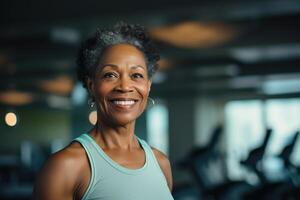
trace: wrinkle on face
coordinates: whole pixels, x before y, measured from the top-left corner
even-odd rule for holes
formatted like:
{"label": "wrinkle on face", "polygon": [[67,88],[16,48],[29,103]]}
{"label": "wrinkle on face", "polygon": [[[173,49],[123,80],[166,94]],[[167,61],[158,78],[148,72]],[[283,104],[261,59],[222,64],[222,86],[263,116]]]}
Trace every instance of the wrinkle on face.
{"label": "wrinkle on face", "polygon": [[[151,84],[148,74],[146,62],[144,54],[140,50],[133,46],[128,44],[117,44],[119,45],[114,45],[106,49],[99,62],[99,66],[95,76],[93,91],[100,114],[104,120],[112,120],[116,123],[124,123],[137,120],[136,119],[144,110],[146,106]],[[111,105],[110,99],[119,96],[127,96],[130,98],[134,98],[139,100],[136,105],[135,109],[129,112],[120,112]],[[143,78],[135,78],[140,77],[141,74]],[[107,79],[105,77],[109,74]]]}

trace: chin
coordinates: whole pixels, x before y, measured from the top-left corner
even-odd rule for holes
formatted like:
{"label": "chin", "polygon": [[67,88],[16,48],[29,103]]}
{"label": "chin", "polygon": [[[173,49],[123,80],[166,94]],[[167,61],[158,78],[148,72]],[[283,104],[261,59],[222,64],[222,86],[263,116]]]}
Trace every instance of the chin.
{"label": "chin", "polygon": [[116,119],[112,120],[113,127],[114,126],[125,126],[135,122],[137,120],[135,119]]}
{"label": "chin", "polygon": [[122,114],[116,115],[111,118],[112,120],[111,119],[112,124],[116,125],[117,126],[125,126],[129,124],[134,123],[142,113],[138,114],[140,115],[130,115]]}

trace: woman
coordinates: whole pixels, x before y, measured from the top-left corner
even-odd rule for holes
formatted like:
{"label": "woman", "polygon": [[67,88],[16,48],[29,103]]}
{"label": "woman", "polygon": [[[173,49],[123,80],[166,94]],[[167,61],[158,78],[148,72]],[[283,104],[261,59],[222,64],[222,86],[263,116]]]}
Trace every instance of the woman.
{"label": "woman", "polygon": [[34,199],[53,200],[91,199],[98,200],[173,200],[171,193],[172,187],[172,179],[170,163],[166,156],[158,150],[150,147],[146,142],[136,136],[134,131],[136,119],[141,115],[147,105],[151,82],[151,77],[156,70],[159,57],[151,41],[143,28],[137,25],[130,25],[122,23],[109,30],[97,30],[95,36],[87,40],[79,51],[78,68],[79,79],[87,89],[92,101],[97,109],[98,120],[96,125],[87,133],[77,138],[67,147],[51,156],[41,171],[34,189]]}

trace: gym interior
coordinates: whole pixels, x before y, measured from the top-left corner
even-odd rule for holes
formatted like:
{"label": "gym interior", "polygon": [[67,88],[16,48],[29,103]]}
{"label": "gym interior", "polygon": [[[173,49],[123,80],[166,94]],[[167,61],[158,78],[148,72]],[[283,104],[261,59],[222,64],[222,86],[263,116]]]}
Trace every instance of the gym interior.
{"label": "gym interior", "polygon": [[300,0],[223,0],[181,1],[175,0],[171,2],[165,0],[108,2],[91,0],[81,1],[62,0],[30,1],[2,0],[0,4],[0,135],[2,141],[0,145],[0,199],[6,200],[31,199],[33,185],[37,174],[45,161],[49,156],[65,147],[74,138],[88,130],[97,122],[95,110],[88,105],[88,95],[76,78],[76,55],[81,42],[95,31],[97,27],[110,26],[119,21],[141,24],[146,27],[157,46],[161,55],[158,72],[154,75],[150,96],[156,103],[148,106],[137,122],[135,134],[168,155],[172,167],[174,186],[172,193],[175,200],[222,199],[226,200],[253,199],[300,199],[300,140],[299,136],[300,126]]}

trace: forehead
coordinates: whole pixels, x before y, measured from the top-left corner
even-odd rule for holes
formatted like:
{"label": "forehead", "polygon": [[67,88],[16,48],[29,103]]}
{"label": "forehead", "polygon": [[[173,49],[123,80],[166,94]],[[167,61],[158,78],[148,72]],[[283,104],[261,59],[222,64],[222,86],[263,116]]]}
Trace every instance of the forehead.
{"label": "forehead", "polygon": [[129,44],[115,44],[117,45],[108,46],[110,47],[106,48],[100,59],[100,63],[105,64],[105,63],[122,64],[126,61],[126,64],[135,64],[139,65],[146,66],[146,63],[144,53],[138,49],[134,46]]}

